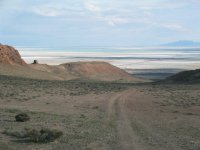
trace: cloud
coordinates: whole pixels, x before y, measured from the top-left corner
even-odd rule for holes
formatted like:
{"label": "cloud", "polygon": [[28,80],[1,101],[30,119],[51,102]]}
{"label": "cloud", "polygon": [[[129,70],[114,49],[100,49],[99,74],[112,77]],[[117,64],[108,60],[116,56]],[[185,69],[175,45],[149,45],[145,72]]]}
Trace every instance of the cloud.
{"label": "cloud", "polygon": [[24,11],[25,9],[23,2],[22,4],[23,0],[15,0],[11,1],[7,0],[0,0],[0,9],[1,7],[0,11],[8,11],[9,9],[9,12],[13,12],[16,11],[14,12]]}
{"label": "cloud", "polygon": [[186,4],[184,3],[182,3],[170,2],[166,0],[152,0],[146,1],[148,0],[144,0],[142,1],[135,4],[137,4],[136,6],[141,9],[146,10],[153,10],[168,9],[173,9],[177,8],[182,7]]}
{"label": "cloud", "polygon": [[180,25],[178,24],[165,24],[163,25],[162,26],[162,27],[172,30],[177,30],[181,31],[185,29]]}
{"label": "cloud", "polygon": [[40,16],[47,17],[55,17],[53,18],[59,17],[57,18],[61,17],[65,18],[66,17],[74,18],[83,16],[84,14],[83,8],[82,8],[79,6],[74,6],[73,2],[71,5],[65,5],[63,0],[63,3],[56,3],[56,2],[40,4],[36,4],[30,8],[30,12],[36,14]]}
{"label": "cloud", "polygon": [[33,12],[39,15],[49,17],[54,17],[59,16],[63,13],[61,8],[57,8],[52,6],[47,5],[43,5],[45,6],[33,7],[32,10]]}
{"label": "cloud", "polygon": [[128,23],[128,21],[125,17],[121,17],[117,15],[120,14],[116,12],[115,14],[110,14],[107,12],[115,12],[115,10],[109,6],[105,7],[100,6],[100,4],[105,4],[103,3],[95,3],[95,2],[90,0],[86,0],[84,4],[85,8],[85,10],[89,12],[89,16],[90,14],[95,20],[104,22],[110,26],[115,26],[120,24],[124,24]]}
{"label": "cloud", "polygon": [[85,0],[84,3],[85,10],[89,12],[89,16],[95,20],[104,22],[110,26],[114,26],[126,24],[133,24],[135,23],[147,26],[145,25],[150,25],[156,27],[160,27],[167,28],[173,30],[178,29],[176,30],[183,28],[179,25],[173,24],[167,22],[168,20],[165,21],[167,25],[161,25],[160,26],[159,21],[155,20],[155,11],[162,11],[171,9],[175,9],[183,7],[187,4],[185,0],[185,2],[178,1],[180,2],[172,2],[169,0],[126,0],[122,1],[110,0],[109,2],[104,0],[99,1],[95,0]]}
{"label": "cloud", "polygon": [[103,18],[109,25],[114,26],[118,24],[124,24],[128,23],[128,20],[126,19],[114,16],[108,17],[110,16]]}
{"label": "cloud", "polygon": [[177,23],[173,23],[165,22],[167,23],[163,22],[164,23],[156,22],[151,20],[146,22],[145,21],[146,26],[148,26],[152,28],[160,28],[158,29],[162,28],[160,29],[165,29],[173,31],[185,31],[185,28],[181,25]]}
{"label": "cloud", "polygon": [[102,10],[100,7],[90,1],[86,1],[85,4],[86,11],[87,10],[93,12],[101,12]]}
{"label": "cloud", "polygon": [[127,42],[127,39],[139,41],[146,41],[146,37],[153,40],[157,34],[163,34],[159,36],[168,37],[172,36],[181,38],[188,35],[189,31],[191,32],[190,36],[196,37],[199,35],[196,35],[199,30],[200,23],[198,22],[200,11],[198,7],[200,4],[200,0],[120,0],[60,0],[58,1],[52,0],[0,0],[0,18],[1,22],[0,27],[1,33],[5,34],[5,38],[7,33],[19,35],[21,34],[26,35],[30,35],[30,39],[35,37],[31,35],[39,35],[42,37],[48,33],[54,36],[45,36],[44,39],[52,37],[61,37],[66,41],[65,37],[69,37],[69,41],[83,41],[87,41],[85,37],[87,36],[90,41],[97,41],[97,43],[102,40],[106,42],[112,39],[108,37],[118,38],[120,42]]}
{"label": "cloud", "polygon": [[124,2],[112,0],[108,1],[104,0],[100,1],[94,0],[84,0],[82,5],[78,8],[72,5],[64,5],[65,0],[62,0],[63,5],[60,3],[54,3],[56,2],[49,3],[39,4],[32,7],[31,11],[36,14],[45,17],[65,17],[67,16],[73,18],[73,19],[81,17],[94,22],[99,21],[104,23],[110,26],[115,26],[127,24],[139,24],[145,26],[149,25],[153,27],[165,28],[171,30],[183,30],[182,26],[176,23],[169,23],[167,20],[161,24],[159,20],[155,20],[155,15],[154,15],[156,10],[165,9],[172,9],[182,7],[186,4],[186,1],[170,2],[167,0],[134,0],[130,1],[128,0],[124,0]]}

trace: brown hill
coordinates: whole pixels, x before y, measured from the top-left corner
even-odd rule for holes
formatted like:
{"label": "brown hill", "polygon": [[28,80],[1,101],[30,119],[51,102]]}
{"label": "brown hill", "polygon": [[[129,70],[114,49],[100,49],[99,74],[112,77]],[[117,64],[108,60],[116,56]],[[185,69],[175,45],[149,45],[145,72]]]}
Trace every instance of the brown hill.
{"label": "brown hill", "polygon": [[0,63],[6,64],[10,64],[14,65],[13,64],[23,65],[27,64],[25,62],[21,57],[18,51],[14,48],[10,46],[6,45],[4,45],[0,44]]}
{"label": "brown hill", "polygon": [[72,75],[77,77],[79,78],[99,80],[109,81],[120,80],[133,80],[133,77],[129,74],[123,70],[116,67],[108,63],[104,62],[98,62],[92,61],[94,62],[80,62],[68,63],[60,65],[62,67],[68,72]]}
{"label": "brown hill", "polygon": [[76,63],[71,63],[63,64],[55,66],[51,66],[44,64],[40,64],[20,65],[0,64],[0,75],[5,75],[22,77],[35,79],[52,80],[73,80],[75,79],[89,81],[108,81],[127,82],[136,83],[143,82],[147,82],[147,80],[140,79],[132,76],[127,73],[124,71],[116,67],[104,62],[78,62]]}
{"label": "brown hill", "polygon": [[136,78],[132,76],[123,70],[116,67],[108,63],[104,62],[98,62],[95,61],[91,62],[75,62],[63,64],[56,66],[42,65],[40,64],[32,65],[29,66],[35,70],[51,73],[49,74],[55,74],[62,78],[66,80],[72,79],[91,80],[109,81],[113,81],[140,82],[144,82],[144,80],[142,79]]}
{"label": "brown hill", "polygon": [[0,75],[14,76],[19,77],[35,79],[50,80],[66,80],[66,79],[62,77],[58,74],[50,73],[44,71],[40,71],[32,68],[28,65],[16,65],[4,64],[0,64]]}
{"label": "brown hill", "polygon": [[75,79],[82,80],[87,80],[106,81],[110,81],[131,82],[144,82],[144,80],[142,79],[136,78],[132,76],[123,70],[120,69],[108,63],[104,62],[76,62],[63,64],[55,66],[51,66],[43,64],[33,64],[25,65],[26,63],[21,57],[18,51],[14,48],[10,46],[0,44],[0,75],[6,75],[22,77],[38,79],[53,80],[71,80]]}
{"label": "brown hill", "polygon": [[184,71],[172,76],[166,79],[168,80],[165,81],[176,82],[183,82],[181,83],[190,82],[200,82],[200,69],[195,70],[185,71]]}

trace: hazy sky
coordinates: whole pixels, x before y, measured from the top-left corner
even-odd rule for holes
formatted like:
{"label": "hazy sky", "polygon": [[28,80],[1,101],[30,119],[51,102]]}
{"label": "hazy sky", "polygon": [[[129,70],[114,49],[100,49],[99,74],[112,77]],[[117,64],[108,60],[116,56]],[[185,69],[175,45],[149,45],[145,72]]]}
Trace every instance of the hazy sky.
{"label": "hazy sky", "polygon": [[44,46],[48,47],[83,46],[125,46],[148,45],[156,45],[178,40],[189,40],[200,41],[200,0],[0,0],[0,43],[9,44],[20,46]]}

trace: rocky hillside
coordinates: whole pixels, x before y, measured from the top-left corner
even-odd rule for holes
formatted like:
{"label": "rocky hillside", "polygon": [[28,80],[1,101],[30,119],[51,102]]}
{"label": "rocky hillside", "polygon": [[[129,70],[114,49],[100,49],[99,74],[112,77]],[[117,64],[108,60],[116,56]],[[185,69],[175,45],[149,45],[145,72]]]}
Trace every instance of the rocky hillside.
{"label": "rocky hillside", "polygon": [[92,61],[94,62],[80,62],[68,63],[60,65],[61,66],[66,70],[66,72],[70,73],[71,75],[76,76],[81,78],[90,79],[97,79],[106,81],[119,80],[129,80],[133,79],[133,77],[123,70],[120,69],[108,63],[104,62],[98,62]]}
{"label": "rocky hillside", "polygon": [[175,75],[168,78],[167,77],[167,81],[176,82],[184,82],[182,83],[189,82],[200,82],[200,69],[196,69],[198,70],[184,71],[179,73]]}
{"label": "rocky hillside", "polygon": [[91,81],[89,80],[102,81],[113,81],[138,83],[139,82],[145,82],[143,81],[145,80],[134,77],[125,71],[110,64],[105,62],[76,62],[63,64],[55,66],[50,66],[50,65],[34,63],[35,64],[26,64],[24,60],[21,57],[18,51],[14,48],[10,46],[4,45],[0,45],[0,75],[5,75],[22,77],[38,79],[55,80],[72,80],[76,79],[81,80],[86,80]]}
{"label": "rocky hillside", "polygon": [[43,65],[39,64],[34,65],[30,65],[30,67],[36,70],[50,73],[51,74],[56,74],[65,79],[72,79],[91,80],[110,81],[124,81],[139,82],[143,82],[143,80],[132,76],[123,70],[112,65],[108,63],[104,62],[99,62],[93,61],[91,62],[74,62],[63,64],[56,66]]}
{"label": "rocky hillside", "polygon": [[18,51],[14,48],[10,46],[6,45],[4,45],[0,44],[0,63],[6,64],[10,64],[14,65],[13,64],[23,65],[27,64],[25,62],[21,57]]}

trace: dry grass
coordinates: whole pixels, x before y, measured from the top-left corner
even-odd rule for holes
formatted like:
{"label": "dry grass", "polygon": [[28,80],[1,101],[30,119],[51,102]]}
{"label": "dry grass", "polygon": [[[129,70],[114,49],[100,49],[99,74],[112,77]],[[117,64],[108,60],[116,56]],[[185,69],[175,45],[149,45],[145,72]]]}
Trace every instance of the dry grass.
{"label": "dry grass", "polygon": [[[200,86],[197,84],[139,84],[135,85],[131,84],[107,83],[103,82],[85,82],[76,80],[67,82],[53,81],[35,80],[11,77],[0,76],[0,147],[6,150],[31,149],[56,150],[75,149],[117,149],[122,149],[119,142],[127,138],[126,134],[136,138],[132,144],[148,146],[147,150],[154,149],[166,150],[170,149],[193,150],[199,150],[200,146],[199,138],[200,133],[199,126],[200,122],[199,115]],[[26,122],[15,122],[15,115],[25,113],[32,118]],[[56,139],[51,137],[56,137],[62,133],[51,133],[52,129],[56,129],[64,134]],[[44,127],[51,130],[46,130],[41,131]],[[129,128],[124,128],[124,124]],[[111,111],[107,110],[112,107]],[[109,115],[110,111],[113,115]],[[1,134],[3,130],[5,134]]]}

